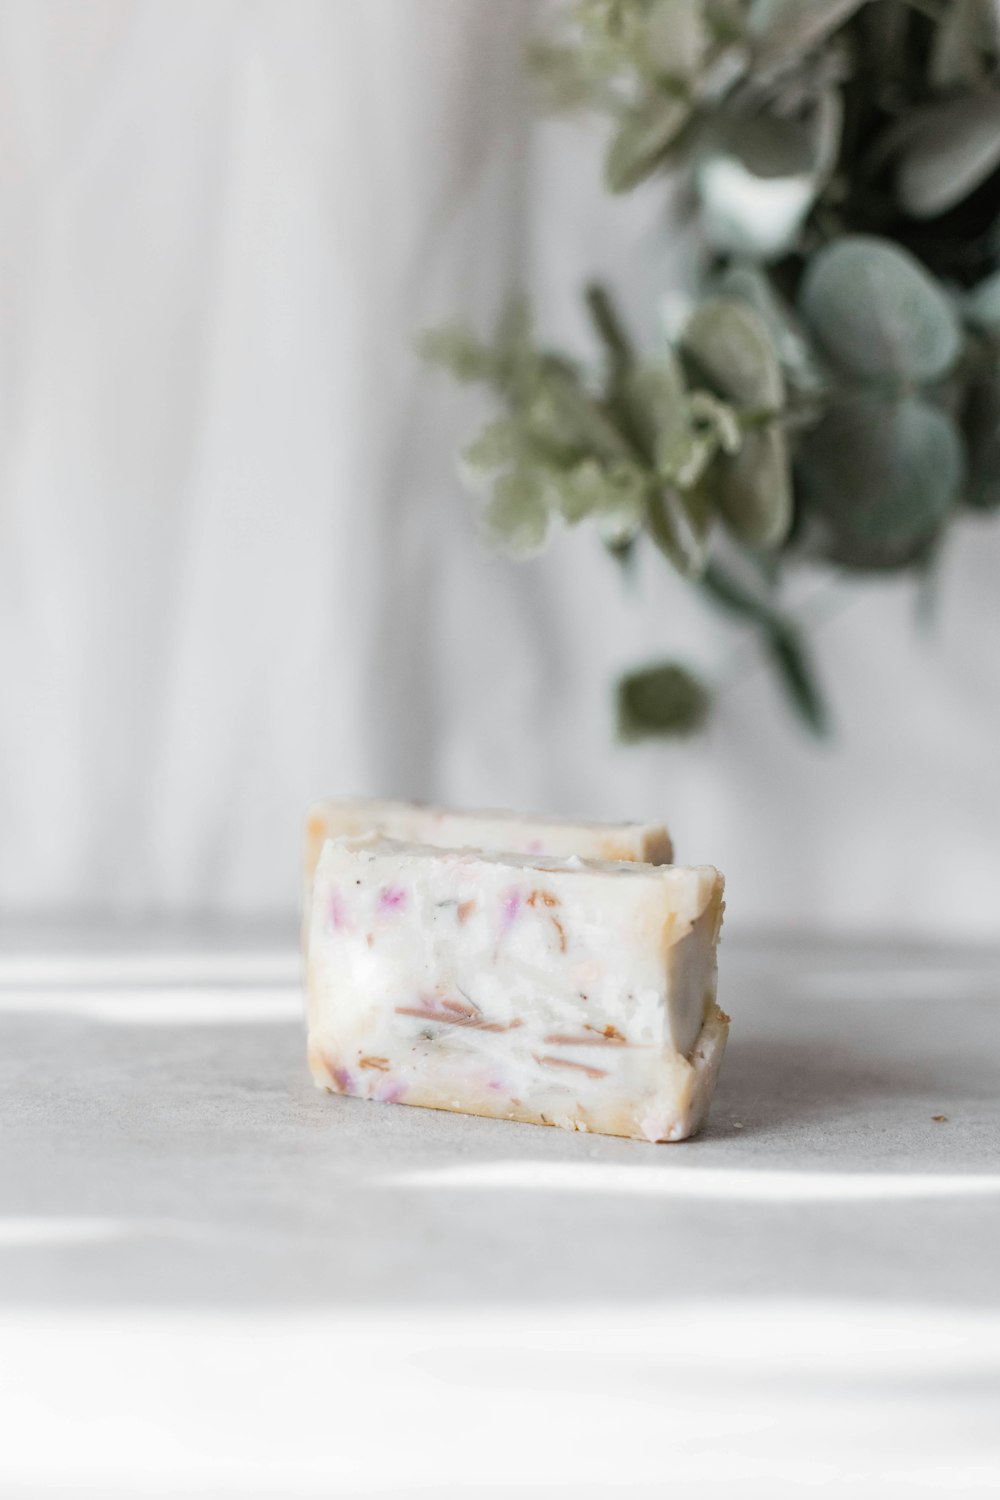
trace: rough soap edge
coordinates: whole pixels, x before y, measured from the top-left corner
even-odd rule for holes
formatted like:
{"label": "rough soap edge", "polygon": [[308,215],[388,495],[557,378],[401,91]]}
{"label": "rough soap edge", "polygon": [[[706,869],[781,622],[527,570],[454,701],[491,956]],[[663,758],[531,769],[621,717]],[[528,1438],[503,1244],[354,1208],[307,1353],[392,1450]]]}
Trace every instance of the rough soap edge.
{"label": "rough soap edge", "polygon": [[[535,1112],[522,1108],[484,1110],[471,1107],[468,1102],[449,1103],[436,1094],[397,1101],[404,1106],[464,1114],[477,1118],[503,1119],[539,1126],[551,1125],[559,1128],[627,1138],[654,1144],[679,1142],[691,1137],[701,1129],[707,1117],[728,1037],[729,1017],[714,1004],[689,1059],[677,1058],[677,1070],[683,1073],[683,1080],[671,1108],[657,1111],[658,1120],[668,1117],[670,1122],[664,1130],[657,1125],[650,1129],[640,1128],[632,1110],[618,1111],[619,1128],[584,1123],[570,1116],[549,1120],[540,1118]],[[310,1035],[308,1041],[308,1064],[316,1088],[347,1097],[360,1097],[346,1094],[336,1086],[329,1063],[315,1037]],[[379,1102],[361,1098],[359,1103]]]}

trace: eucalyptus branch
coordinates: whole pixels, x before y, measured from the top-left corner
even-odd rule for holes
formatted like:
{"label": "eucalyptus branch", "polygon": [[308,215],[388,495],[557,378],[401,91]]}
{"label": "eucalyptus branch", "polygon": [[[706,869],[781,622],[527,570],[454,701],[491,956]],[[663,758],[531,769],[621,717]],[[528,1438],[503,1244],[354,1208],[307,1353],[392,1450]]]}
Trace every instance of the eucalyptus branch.
{"label": "eucalyptus branch", "polygon": [[[837,569],[870,573],[923,569],[963,510],[1000,511],[1000,224],[993,187],[1000,172],[1000,22],[962,0],[915,0],[890,9],[855,0],[751,0],[580,0],[565,7],[561,33],[535,50],[538,67],[564,102],[584,103],[611,118],[604,178],[619,193],[666,169],[686,173],[708,270],[677,340],[651,355],[631,337],[608,286],[592,283],[583,293],[597,344],[592,368],[538,343],[524,303],[514,304],[489,341],[456,327],[429,336],[425,351],[459,378],[487,384],[500,411],[463,455],[464,472],[487,497],[482,514],[490,537],[520,556],[541,549],[566,526],[593,525],[605,546],[622,559],[645,534],[674,569],[753,633],[804,721],[820,731],[828,717],[809,662],[802,624],[780,606],[776,581],[801,558],[822,556]],[[704,721],[708,691],[677,663],[662,663],[628,675],[618,703],[627,734],[683,732]],[[761,576],[753,588],[718,561],[721,535]],[[776,182],[799,207],[783,219],[773,209]]]}

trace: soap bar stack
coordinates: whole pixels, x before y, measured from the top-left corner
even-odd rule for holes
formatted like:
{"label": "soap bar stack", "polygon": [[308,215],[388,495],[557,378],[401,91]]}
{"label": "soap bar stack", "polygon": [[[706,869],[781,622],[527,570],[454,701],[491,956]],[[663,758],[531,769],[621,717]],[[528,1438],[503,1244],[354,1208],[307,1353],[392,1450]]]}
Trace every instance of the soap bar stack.
{"label": "soap bar stack", "polygon": [[324,843],[330,838],[362,836],[374,831],[392,839],[444,848],[467,848],[527,855],[545,855],[666,864],[674,857],[668,830],[660,824],[579,822],[549,817],[527,816],[503,810],[450,810],[412,802],[353,798],[330,799],[315,802],[307,812],[303,868],[303,943],[305,948],[312,904],[312,881]]}
{"label": "soap bar stack", "polygon": [[[716,947],[722,913],[723,880],[715,869],[653,863],[671,852],[665,829],[635,825],[611,826],[524,819],[508,814],[451,814],[407,804],[322,803],[310,811],[307,836],[309,1060],[316,1083],[339,1093],[657,1141],[683,1139],[705,1119],[729,1024],[716,1003]],[[631,859],[591,857],[609,847]]]}

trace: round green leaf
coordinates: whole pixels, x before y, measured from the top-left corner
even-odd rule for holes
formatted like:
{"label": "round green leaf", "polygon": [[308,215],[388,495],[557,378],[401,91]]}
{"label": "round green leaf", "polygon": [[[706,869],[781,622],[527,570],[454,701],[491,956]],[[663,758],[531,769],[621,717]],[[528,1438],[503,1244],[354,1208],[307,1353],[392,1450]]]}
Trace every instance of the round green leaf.
{"label": "round green leaf", "polygon": [[682,492],[666,483],[650,498],[645,517],[650,535],[659,549],[684,578],[700,578],[708,562],[708,548],[715,512],[714,502],[706,484]]}
{"label": "round green leaf", "polygon": [[993,334],[1000,332],[1000,270],[979,283],[966,297],[964,308],[967,322],[980,331]]}
{"label": "round green leaf", "polygon": [[625,383],[625,393],[633,420],[647,449],[653,453],[661,443],[668,446],[683,440],[688,428],[685,412],[686,393],[683,374],[676,358],[670,350],[665,350],[654,358],[631,368]]}
{"label": "round green leaf", "polygon": [[962,441],[954,421],[944,411],[914,397],[891,403],[870,395],[856,395],[833,405],[820,423],[805,436],[800,457],[800,476],[807,507],[822,520],[832,560],[857,568],[887,569],[902,566],[914,561],[945,522],[954,505],[963,481],[964,457]]}
{"label": "round green leaf", "polygon": [[906,131],[906,144],[900,155],[895,186],[900,205],[913,217],[923,219],[936,217],[962,201],[1000,165],[1000,95],[987,90],[941,103],[920,112]]}
{"label": "round green leaf", "polygon": [[543,549],[548,539],[550,523],[550,513],[545,501],[544,484],[540,476],[528,471],[515,471],[499,477],[483,512],[483,520],[488,536],[498,545],[513,555],[522,558],[533,556]]}
{"label": "round green leaf", "polygon": [[610,143],[605,160],[605,181],[610,191],[617,193],[628,192],[657,168],[675,139],[690,117],[691,109],[687,100],[657,92],[623,117]]}
{"label": "round green leaf", "polygon": [[740,450],[732,457],[719,459],[716,470],[717,496],[720,511],[729,530],[737,539],[754,548],[771,549],[779,545],[787,535],[792,520],[793,500],[789,457],[784,433],[777,425],[773,424],[745,432]]}
{"label": "round green leaf", "polygon": [[801,294],[801,313],[832,359],[853,376],[870,379],[900,378],[917,381],[932,381],[948,373],[961,348],[961,332],[954,308],[936,283],[912,255],[893,244],[874,236],[846,236],[820,251],[807,270]]}
{"label": "round green leaf", "polygon": [[709,696],[704,686],[687,670],[673,663],[665,663],[633,672],[621,680],[618,687],[617,702],[619,735],[627,741],[653,736],[688,734],[700,728],[706,720],[710,704]]}
{"label": "round green leaf", "polygon": [[[784,382],[779,362],[762,321],[752,308],[731,298],[713,298],[699,306],[689,320],[682,335],[682,347],[708,384],[719,394],[744,410],[780,411],[784,401]],[[786,536],[792,516],[792,494],[786,441],[775,423],[745,431],[739,452],[719,459],[714,469],[719,510],[733,534],[749,545],[765,548],[777,546]]]}
{"label": "round green leaf", "polygon": [[786,253],[798,238],[803,223],[838,157],[843,111],[839,92],[828,88],[805,117],[790,118],[760,108],[721,113],[713,132],[711,149],[703,155],[696,168],[695,183],[702,210],[702,227],[711,245],[721,253],[770,261]]}
{"label": "round green leaf", "polygon": [[728,268],[719,281],[719,293],[745,303],[755,311],[761,320],[788,379],[801,390],[815,390],[823,384],[822,376],[804,328],[791,309],[774,288],[765,272],[751,264],[737,264]]}
{"label": "round green leaf", "polygon": [[777,357],[762,321],[754,310],[733,298],[717,297],[703,302],[688,320],[681,338],[682,347],[714,392],[739,406],[779,410],[784,398],[784,382]]}

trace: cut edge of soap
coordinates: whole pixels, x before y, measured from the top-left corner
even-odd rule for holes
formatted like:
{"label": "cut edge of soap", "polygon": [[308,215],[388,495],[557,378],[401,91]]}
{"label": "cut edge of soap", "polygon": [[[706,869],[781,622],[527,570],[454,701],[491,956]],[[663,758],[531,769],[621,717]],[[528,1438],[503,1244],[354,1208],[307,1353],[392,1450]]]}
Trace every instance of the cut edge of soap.
{"label": "cut edge of soap", "polygon": [[[657,1096],[647,1103],[641,1118],[622,1107],[604,1123],[594,1123],[571,1116],[547,1118],[525,1108],[488,1108],[493,1101],[481,1098],[445,1099],[429,1089],[412,1088],[407,1097],[393,1103],[535,1125],[549,1125],[570,1130],[628,1138],[655,1144],[680,1142],[695,1135],[705,1124],[725,1049],[731,1019],[714,1001],[688,1058],[678,1055],[664,1061],[664,1082]],[[308,1064],[315,1086],[323,1091],[356,1098],[363,1103],[385,1102],[352,1095],[340,1087],[317,1039],[311,1034],[308,1041]]]}

